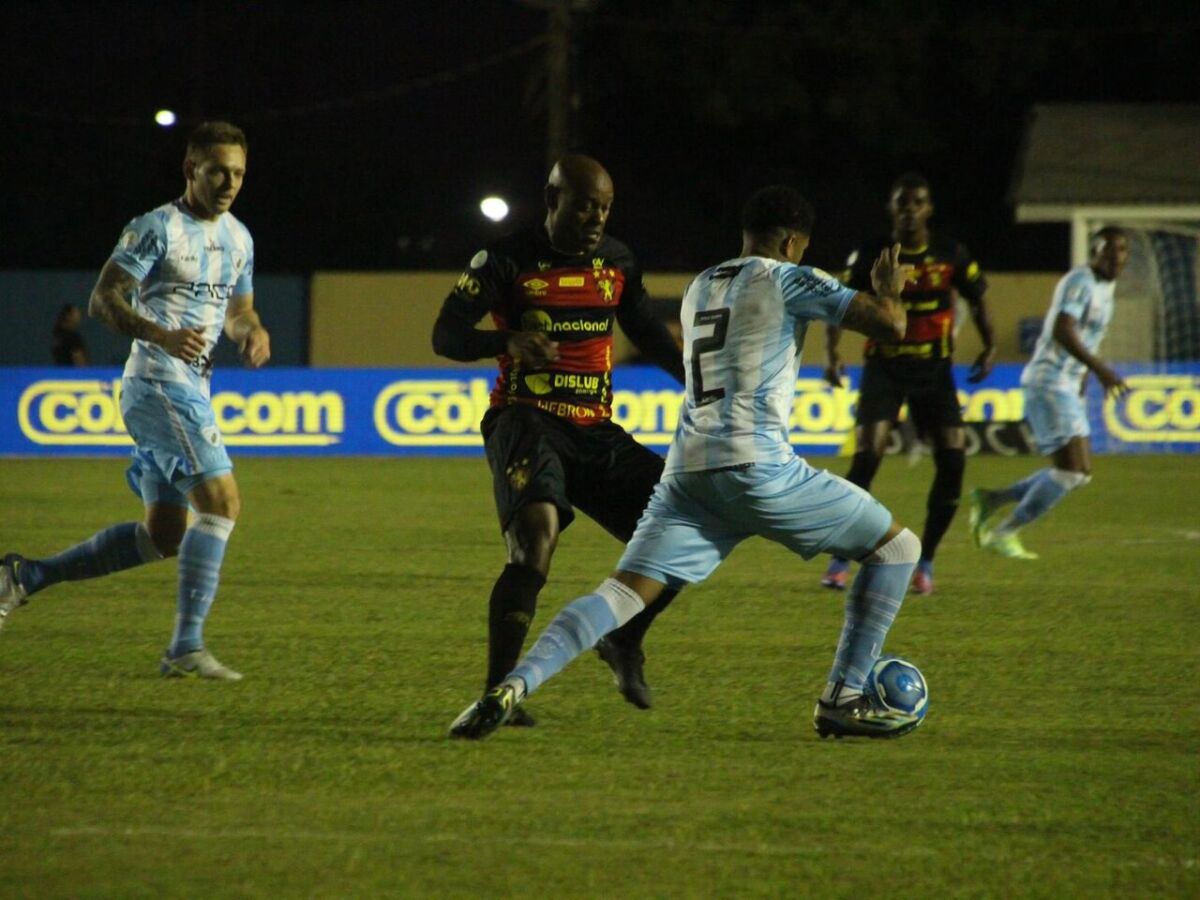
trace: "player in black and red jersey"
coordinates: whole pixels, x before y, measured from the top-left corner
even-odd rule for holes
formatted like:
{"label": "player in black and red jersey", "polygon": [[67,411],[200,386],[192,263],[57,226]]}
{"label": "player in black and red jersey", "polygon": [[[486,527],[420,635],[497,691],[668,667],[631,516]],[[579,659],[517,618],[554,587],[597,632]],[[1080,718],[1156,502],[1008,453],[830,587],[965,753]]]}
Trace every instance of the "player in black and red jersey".
{"label": "player in black and red jersey", "polygon": [[[895,341],[868,340],[857,408],[855,434],[856,451],[846,479],[869,491],[902,404],[906,403],[917,431],[932,444],[935,474],[927,502],[927,515],[922,538],[922,556],[913,578],[912,590],[925,595],[933,592],[933,557],[958,508],[965,466],[965,433],[952,367],[956,294],[966,301],[984,346],[967,377],[972,384],[985,379],[996,361],[993,334],[985,302],[986,279],[970,252],[953,238],[931,233],[927,223],[934,210],[928,181],[917,173],[906,173],[893,183],[889,204],[893,233],[863,245],[848,258],[847,285],[868,291],[870,266],[882,249],[898,241],[902,246],[900,261],[915,268],[901,296],[909,319],[904,337]],[[827,381],[840,387],[842,371],[837,348],[840,329],[827,328]],[[826,587],[845,588],[849,561],[835,557],[821,580]]]}
{"label": "player in black and red jersey", "polygon": [[[545,224],[518,231],[477,253],[445,302],[433,330],[435,352],[461,362],[495,356],[501,369],[481,426],[501,527],[508,549],[507,563],[491,591],[487,689],[499,684],[518,660],[561,531],[572,522],[577,507],[624,543],[629,539],[661,473],[664,461],[611,421],[613,321],[646,357],[684,382],[681,350],[664,324],[652,315],[638,262],[626,245],[604,234],[613,199],[612,178],[598,162],[583,155],[567,155],[554,166],[545,189]],[[643,676],[642,638],[654,617],[644,613],[596,645],[614,672],[620,692],[638,708],[649,708],[650,695]],[[486,313],[492,315],[495,331],[474,327]],[[452,729],[463,726],[474,708],[457,719]],[[510,724],[534,724],[528,715]]]}

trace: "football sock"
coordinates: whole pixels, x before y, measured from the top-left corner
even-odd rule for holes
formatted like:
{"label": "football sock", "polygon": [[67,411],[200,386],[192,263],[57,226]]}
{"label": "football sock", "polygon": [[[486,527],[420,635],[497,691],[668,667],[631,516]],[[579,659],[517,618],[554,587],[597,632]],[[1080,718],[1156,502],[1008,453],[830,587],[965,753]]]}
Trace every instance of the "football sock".
{"label": "football sock", "polygon": [[984,492],[988,502],[992,507],[996,507],[1019,502],[1044,474],[1049,472],[1049,467],[1036,471],[1025,478],[1019,481],[994,491],[990,490]]}
{"label": "football sock", "polygon": [[920,552],[920,544],[910,530],[905,529],[865,560],[847,595],[844,624],[833,666],[826,682],[835,684],[841,682],[850,690],[862,690],[865,686],[870,669],[881,653],[886,636],[901,606]]}
{"label": "football sock", "polygon": [[923,554],[917,565],[917,570],[931,579],[933,575],[933,561],[926,558]]}
{"label": "football sock", "polygon": [[667,590],[662,593],[656,603],[636,615],[629,621],[608,635],[609,639],[618,643],[624,647],[633,648],[640,647],[646,633],[656,618],[673,600],[679,592]]}
{"label": "football sock", "polygon": [[234,520],[213,514],[201,513],[187,530],[181,543],[178,556],[179,584],[175,629],[167,656],[175,657],[203,648],[203,625],[216,595],[220,570],[229,536],[234,526]]}
{"label": "football sock", "polygon": [[18,576],[22,586],[29,596],[59,582],[93,578],[113,573],[162,558],[152,542],[144,524],[140,522],[130,522],[112,526],[94,535],[87,540],[45,560],[27,560],[19,567]]}
{"label": "football sock", "polygon": [[582,652],[592,647],[603,636],[628,621],[645,607],[640,596],[630,588],[612,579],[607,579],[595,592],[576,599],[558,613],[511,674],[524,682],[526,695],[530,694]]}
{"label": "football sock", "polygon": [[508,563],[495,583],[489,602],[489,634],[487,679],[485,688],[494,687],[512,670],[518,660],[536,609],[538,595],[545,583],[545,576],[535,569],[524,565]]}
{"label": "football sock", "polygon": [[1008,535],[1044,515],[1072,490],[1087,483],[1091,477],[1079,472],[1074,472],[1053,468],[1046,468],[1036,473],[1037,477],[1009,516],[996,527],[993,533],[1001,537]]}
{"label": "football sock", "polygon": [[921,540],[923,556],[931,561],[934,557],[938,546],[956,514],[959,504],[965,467],[965,455],[963,450],[945,448],[934,451],[935,474],[927,501],[927,515]]}

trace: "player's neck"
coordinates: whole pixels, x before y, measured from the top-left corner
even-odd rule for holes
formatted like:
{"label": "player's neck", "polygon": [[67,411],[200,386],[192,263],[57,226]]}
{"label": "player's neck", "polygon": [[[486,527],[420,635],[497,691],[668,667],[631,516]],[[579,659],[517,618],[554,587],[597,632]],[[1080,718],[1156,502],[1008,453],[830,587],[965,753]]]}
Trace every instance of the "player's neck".
{"label": "player's neck", "polygon": [[893,240],[900,243],[902,252],[922,252],[928,247],[930,234],[929,229],[924,229],[914,232],[905,233],[894,228],[893,233]]}
{"label": "player's neck", "polygon": [[789,262],[787,258],[779,253],[777,249],[755,242],[747,240],[743,242],[739,258],[756,257],[760,257],[774,260],[782,262]]}
{"label": "player's neck", "polygon": [[195,219],[205,222],[214,223],[219,220],[221,213],[215,213],[202,207],[189,193],[185,192],[185,195],[181,199],[181,203],[185,210]]}

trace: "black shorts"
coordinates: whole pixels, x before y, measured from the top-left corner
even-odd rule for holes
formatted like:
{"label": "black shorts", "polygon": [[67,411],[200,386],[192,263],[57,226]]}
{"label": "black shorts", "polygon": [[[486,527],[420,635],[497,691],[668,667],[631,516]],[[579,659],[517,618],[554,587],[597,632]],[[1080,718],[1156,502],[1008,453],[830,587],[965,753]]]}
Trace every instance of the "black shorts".
{"label": "black shorts", "polygon": [[495,500],[502,532],[506,530],[517,512],[528,503],[551,502],[558,508],[560,531],[569,527],[577,507],[622,542],[628,542],[663,470],[665,460],[636,441],[618,425],[609,422],[583,427],[526,405],[518,404],[488,410],[481,423],[487,458],[492,472]]}
{"label": "black shorts", "polygon": [[910,417],[920,433],[927,433],[937,428],[961,426],[963,421],[950,359],[926,360],[903,360],[868,358],[864,365],[856,416],[856,425],[867,425],[880,421],[897,421],[901,404],[907,403]]}

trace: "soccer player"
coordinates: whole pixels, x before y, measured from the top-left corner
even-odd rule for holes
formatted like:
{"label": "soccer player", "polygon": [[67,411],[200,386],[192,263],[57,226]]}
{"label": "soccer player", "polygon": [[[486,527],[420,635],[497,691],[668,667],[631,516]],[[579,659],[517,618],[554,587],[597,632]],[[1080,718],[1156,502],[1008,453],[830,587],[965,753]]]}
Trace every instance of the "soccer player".
{"label": "soccer player", "polygon": [[[934,210],[928,181],[917,173],[908,173],[895,180],[889,199],[892,235],[866,243],[849,256],[847,284],[862,291],[869,285],[869,266],[882,248],[900,242],[902,262],[913,266],[913,274],[902,295],[909,319],[905,334],[867,340],[855,425],[855,454],[846,479],[869,491],[902,404],[906,403],[917,430],[932,444],[935,473],[927,501],[927,513],[922,539],[922,557],[914,574],[913,591],[927,595],[934,591],[933,565],[936,551],[958,508],[965,466],[965,432],[952,369],[955,292],[966,300],[983,345],[967,379],[974,384],[989,376],[995,361],[993,333],[985,302],[986,281],[977,262],[963,245],[944,235],[931,233],[928,222]],[[840,328],[828,326],[826,379],[835,387],[841,385],[841,363],[837,350]],[[849,560],[835,556],[821,580],[824,586],[840,590],[847,584]]]}
{"label": "soccer player", "polygon": [[819,319],[879,337],[903,334],[907,315],[898,299],[908,270],[899,261],[899,246],[884,250],[870,270],[877,296],[854,291],[822,271],[798,265],[810,240],[813,208],[792,188],[772,185],[753,194],[743,210],[743,242],[740,256],[701,272],[686,290],[681,312],[687,368],[686,401],[662,478],[614,573],[593,592],[565,606],[513,671],[453,724],[451,737],[482,739],[511,716],[523,699],[599,638],[646,609],[653,609],[667,592],[704,580],[742,540],[756,534],[781,544],[806,559],[822,552],[838,552],[863,563],[846,601],[844,626],[826,688],[815,709],[814,725],[821,736],[895,737],[916,727],[920,718],[887,710],[865,683],[905,594],[920,548],[917,538],[866,492],[796,456],[787,438],[800,345],[808,323]]}
{"label": "soccer player", "polygon": [[[1045,514],[1070,492],[1090,482],[1090,430],[1082,399],[1088,373],[1094,373],[1106,392],[1123,393],[1128,389],[1122,378],[1097,355],[1113,311],[1115,283],[1129,261],[1129,242],[1122,229],[1111,226],[1103,228],[1091,239],[1089,264],[1072,269],[1058,283],[1032,358],[1022,371],[1021,382],[1025,397],[1025,410],[1039,452],[1051,458],[1052,464],[1015,483],[998,490],[975,489],[970,495],[969,518],[975,545],[1008,558],[1035,559],[1037,555],[1026,550],[1018,538],[1019,530]],[[1011,512],[998,522],[988,523],[1007,504],[1017,504]]]}
{"label": "soccer player", "polygon": [[[9,552],[0,566],[0,626],[11,611],[53,584],[105,575],[168,557],[179,556],[177,611],[174,632],[160,664],[161,675],[234,681],[243,676],[218,661],[205,646],[202,629],[216,595],[222,560],[240,508],[238,487],[209,401],[212,353],[222,331],[239,346],[244,364],[256,369],[270,358],[270,338],[253,306],[253,243],[249,231],[229,211],[242,186],[247,164],[247,144],[242,130],[225,122],[206,122],[190,135],[183,164],[184,196],[132,220],[121,235],[91,294],[88,310],[115,331],[134,339],[122,382],[121,405],[124,422],[135,444],[126,480],[145,505],[145,520],[115,525],[52,557],[34,560]],[[189,504],[195,515],[189,527]]]}
{"label": "soccer player", "polygon": [[[571,524],[577,507],[621,541],[628,541],[662,470],[663,458],[641,445],[611,420],[613,319],[644,355],[683,382],[681,351],[664,324],[652,315],[638,262],[625,245],[604,232],[615,194],[609,173],[595,160],[582,155],[566,155],[554,165],[544,191],[545,223],[520,230],[478,252],[445,301],[432,333],[435,352],[461,362],[495,356],[500,372],[481,426],[508,560],[490,593],[487,688],[495,687],[517,662],[561,532]],[[665,602],[596,647],[613,670],[622,696],[639,708],[649,708],[652,699],[643,675],[642,637]],[[476,329],[477,322],[489,313],[497,330]],[[532,725],[532,718],[523,711],[511,724]]]}

